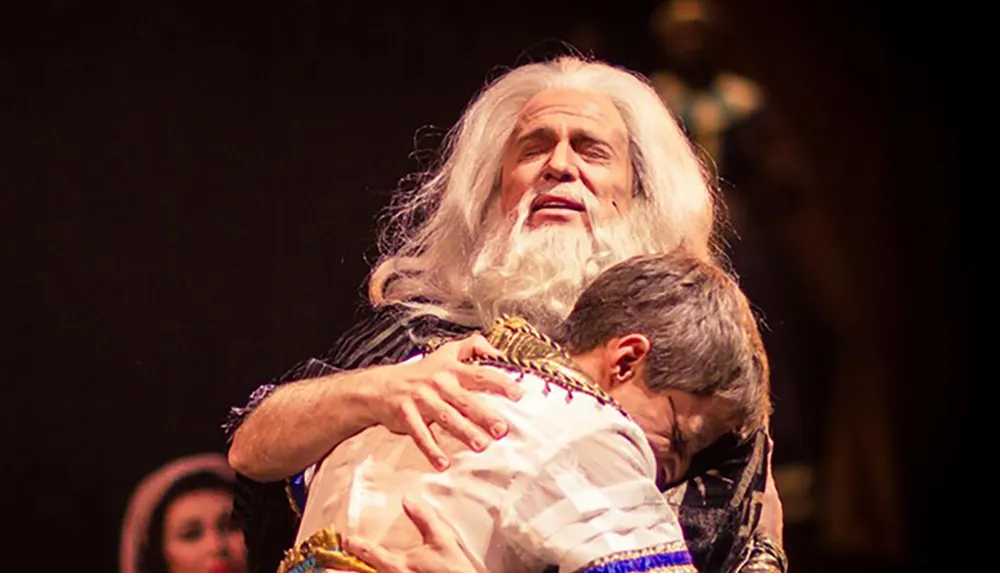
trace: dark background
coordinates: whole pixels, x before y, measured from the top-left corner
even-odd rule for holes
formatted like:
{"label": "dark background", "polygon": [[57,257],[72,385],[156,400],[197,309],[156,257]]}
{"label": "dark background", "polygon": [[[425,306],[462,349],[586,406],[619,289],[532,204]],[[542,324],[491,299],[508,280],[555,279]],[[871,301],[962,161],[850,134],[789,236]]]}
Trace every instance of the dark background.
{"label": "dark background", "polygon": [[[648,72],[647,16],[653,2],[355,3],[291,0],[272,4],[23,2],[0,20],[3,89],[0,93],[0,224],[3,228],[0,354],[5,528],[6,570],[19,571],[49,561],[54,550],[85,571],[114,571],[119,523],[129,491],[144,474],[174,456],[226,447],[220,425],[228,409],[259,384],[330,344],[360,306],[376,216],[400,178],[420,167],[410,155],[416,145],[429,150],[498,65],[515,65],[548,49],[585,15],[603,22],[615,61]],[[960,76],[951,65],[958,51],[949,17],[909,5],[905,11],[874,10],[862,0],[821,1],[762,0],[730,3],[739,47],[735,65],[764,84],[794,120],[828,189],[835,193],[835,217],[881,305],[871,327],[885,330],[897,380],[892,415],[902,467],[908,565],[929,564],[971,489],[961,484],[962,439],[964,269],[959,247],[963,184],[958,165]]]}

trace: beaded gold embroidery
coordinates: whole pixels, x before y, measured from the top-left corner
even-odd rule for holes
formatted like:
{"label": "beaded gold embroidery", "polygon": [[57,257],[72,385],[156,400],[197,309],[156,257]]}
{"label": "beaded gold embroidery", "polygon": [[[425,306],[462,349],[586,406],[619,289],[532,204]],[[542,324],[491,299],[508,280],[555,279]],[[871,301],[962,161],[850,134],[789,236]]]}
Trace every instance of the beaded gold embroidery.
{"label": "beaded gold embroidery", "polygon": [[[472,361],[478,364],[488,365],[519,373],[529,372],[538,376],[546,383],[545,392],[550,391],[549,385],[553,384],[567,390],[567,401],[571,400],[574,392],[582,392],[591,396],[603,405],[612,405],[628,418],[628,415],[613,398],[604,391],[600,386],[581,371],[564,348],[549,337],[540,332],[523,318],[506,315],[501,315],[484,335],[488,342],[501,352],[499,357],[478,357]],[[442,343],[438,340],[437,347]]]}
{"label": "beaded gold embroidery", "polygon": [[313,534],[297,548],[286,550],[284,557],[279,565],[278,573],[313,573],[327,568],[364,573],[376,573],[375,569],[363,561],[343,550],[341,535],[332,528],[325,528]]}

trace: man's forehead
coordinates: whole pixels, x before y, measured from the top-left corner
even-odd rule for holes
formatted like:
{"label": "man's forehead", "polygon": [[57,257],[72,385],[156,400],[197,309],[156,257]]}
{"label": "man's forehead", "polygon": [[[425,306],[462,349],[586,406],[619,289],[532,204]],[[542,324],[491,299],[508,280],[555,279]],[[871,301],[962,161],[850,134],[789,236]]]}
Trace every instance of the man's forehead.
{"label": "man's forehead", "polygon": [[519,113],[515,131],[518,135],[546,128],[558,131],[565,129],[584,129],[601,133],[607,136],[626,135],[626,127],[624,121],[615,105],[608,97],[595,93],[572,90],[547,90],[535,95],[524,106]]}

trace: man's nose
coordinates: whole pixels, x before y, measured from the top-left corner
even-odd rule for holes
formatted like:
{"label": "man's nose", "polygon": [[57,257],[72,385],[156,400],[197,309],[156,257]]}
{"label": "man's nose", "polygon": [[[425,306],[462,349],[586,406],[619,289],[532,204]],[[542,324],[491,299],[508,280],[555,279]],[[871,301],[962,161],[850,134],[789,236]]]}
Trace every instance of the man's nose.
{"label": "man's nose", "polygon": [[574,181],[578,176],[578,170],[574,158],[573,151],[569,143],[564,141],[555,146],[546,165],[545,178],[550,181],[565,182]]}

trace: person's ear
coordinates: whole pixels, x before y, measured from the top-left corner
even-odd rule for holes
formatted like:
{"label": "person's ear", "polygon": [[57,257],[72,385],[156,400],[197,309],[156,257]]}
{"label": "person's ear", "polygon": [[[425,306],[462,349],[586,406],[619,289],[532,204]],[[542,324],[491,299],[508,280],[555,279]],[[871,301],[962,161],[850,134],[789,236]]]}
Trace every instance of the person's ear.
{"label": "person's ear", "polygon": [[611,357],[609,361],[611,372],[612,388],[633,380],[637,373],[640,366],[644,364],[649,354],[651,345],[647,337],[637,332],[613,339],[609,345]]}

